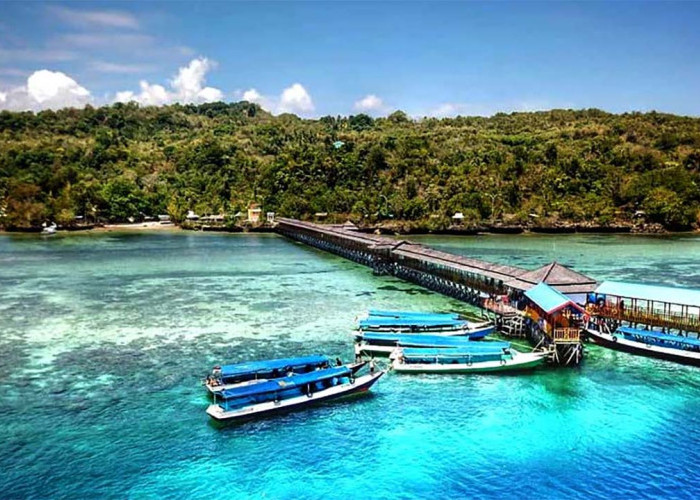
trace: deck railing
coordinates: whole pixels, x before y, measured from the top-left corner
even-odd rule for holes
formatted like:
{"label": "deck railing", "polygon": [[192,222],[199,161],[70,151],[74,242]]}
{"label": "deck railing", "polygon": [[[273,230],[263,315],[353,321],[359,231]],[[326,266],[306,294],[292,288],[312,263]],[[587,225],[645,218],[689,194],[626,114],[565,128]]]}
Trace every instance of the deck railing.
{"label": "deck railing", "polygon": [[553,332],[553,339],[555,343],[578,343],[580,340],[580,329],[573,327],[568,327],[566,328],[555,328]]}
{"label": "deck railing", "polygon": [[700,319],[696,316],[673,313],[658,313],[645,310],[607,306],[595,307],[592,311],[594,315],[628,322],[660,327],[679,329],[679,330],[700,332]]}

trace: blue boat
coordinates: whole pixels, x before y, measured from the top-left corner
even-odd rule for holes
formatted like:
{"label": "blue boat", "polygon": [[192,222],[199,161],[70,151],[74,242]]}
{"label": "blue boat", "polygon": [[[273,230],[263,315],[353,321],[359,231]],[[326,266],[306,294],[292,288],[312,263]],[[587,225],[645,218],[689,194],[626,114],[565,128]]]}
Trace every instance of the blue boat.
{"label": "blue boat", "polygon": [[[312,356],[253,361],[214,367],[212,374],[205,380],[205,385],[211,393],[219,393],[225,390],[241,384],[247,384],[295,375],[308,373],[318,369],[328,368],[332,365],[330,358],[323,355],[310,355]],[[354,373],[365,364],[358,363],[348,366]]]}
{"label": "blue boat", "polygon": [[494,325],[489,322],[474,323],[462,318],[456,314],[392,311],[370,310],[368,316],[358,321],[358,329],[367,332],[394,332],[417,333],[427,333],[451,336],[468,336],[474,341],[496,331]]}
{"label": "blue boat", "polygon": [[592,323],[585,331],[587,337],[600,345],[613,349],[637,355],[652,357],[689,365],[700,366],[700,340],[696,337],[690,337],[665,333],[653,330],[646,330],[622,326],[611,332],[606,332]]}
{"label": "blue boat", "polygon": [[446,348],[465,347],[476,350],[486,350],[496,348],[509,348],[511,343],[500,341],[473,341],[466,337],[416,334],[366,332],[358,332],[355,336],[355,355],[360,356],[364,355],[377,356],[388,356],[398,347]]}
{"label": "blue boat", "polygon": [[369,317],[407,318],[431,318],[439,320],[448,319],[452,319],[456,320],[463,319],[458,313],[439,313],[415,311],[382,310],[375,309],[371,309],[367,312]]}
{"label": "blue boat", "polygon": [[318,403],[368,391],[371,387],[384,373],[383,371],[363,375],[356,377],[350,368],[343,366],[323,369],[303,374],[266,381],[254,384],[244,385],[225,390],[215,396],[215,402],[207,408],[207,414],[216,421],[224,422],[246,420],[280,412],[284,412],[306,407]]}

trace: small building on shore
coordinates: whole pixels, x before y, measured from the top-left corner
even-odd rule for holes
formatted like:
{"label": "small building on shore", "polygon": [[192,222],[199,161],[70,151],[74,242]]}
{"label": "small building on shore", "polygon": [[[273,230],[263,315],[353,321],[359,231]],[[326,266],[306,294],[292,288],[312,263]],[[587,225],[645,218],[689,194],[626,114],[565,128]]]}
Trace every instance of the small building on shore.
{"label": "small building on shore", "polygon": [[253,202],[248,209],[248,217],[247,222],[255,224],[259,222],[261,217],[262,211],[259,204]]}

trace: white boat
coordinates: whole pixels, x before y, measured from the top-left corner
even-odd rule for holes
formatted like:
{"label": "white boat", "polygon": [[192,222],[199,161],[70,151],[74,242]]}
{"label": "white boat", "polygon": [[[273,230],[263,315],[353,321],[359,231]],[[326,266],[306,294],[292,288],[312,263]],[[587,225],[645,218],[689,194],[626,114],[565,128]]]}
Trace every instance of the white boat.
{"label": "white boat", "polygon": [[52,235],[56,233],[57,229],[56,223],[52,223],[50,226],[46,226],[44,222],[43,228],[41,232],[42,235]]}
{"label": "white boat", "polygon": [[637,355],[657,358],[689,365],[700,366],[700,339],[676,335],[671,335],[651,330],[643,330],[627,327],[620,327],[615,331],[611,332],[598,330],[590,326],[584,330],[587,337],[595,343],[608,348]]}
{"label": "white boat", "polygon": [[495,350],[490,352],[481,352],[465,351],[459,348],[445,349],[421,349],[399,348],[392,355],[392,369],[399,373],[431,373],[435,374],[444,373],[458,374],[481,373],[525,370],[534,368],[543,364],[546,359],[546,353],[542,352],[522,353],[512,349]]}

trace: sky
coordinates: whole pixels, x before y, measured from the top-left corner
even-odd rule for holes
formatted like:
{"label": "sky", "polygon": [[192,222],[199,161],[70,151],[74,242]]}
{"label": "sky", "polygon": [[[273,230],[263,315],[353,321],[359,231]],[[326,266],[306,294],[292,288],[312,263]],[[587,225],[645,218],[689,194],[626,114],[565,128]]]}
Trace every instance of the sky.
{"label": "sky", "polygon": [[136,101],[144,105],[250,100],[275,114],[290,112],[307,117],[364,113],[381,117],[399,108],[412,116],[490,115],[499,112],[593,107],[615,112],[654,110],[700,117],[700,2],[397,2],[137,2],[4,2],[0,4],[0,109],[31,110]]}

